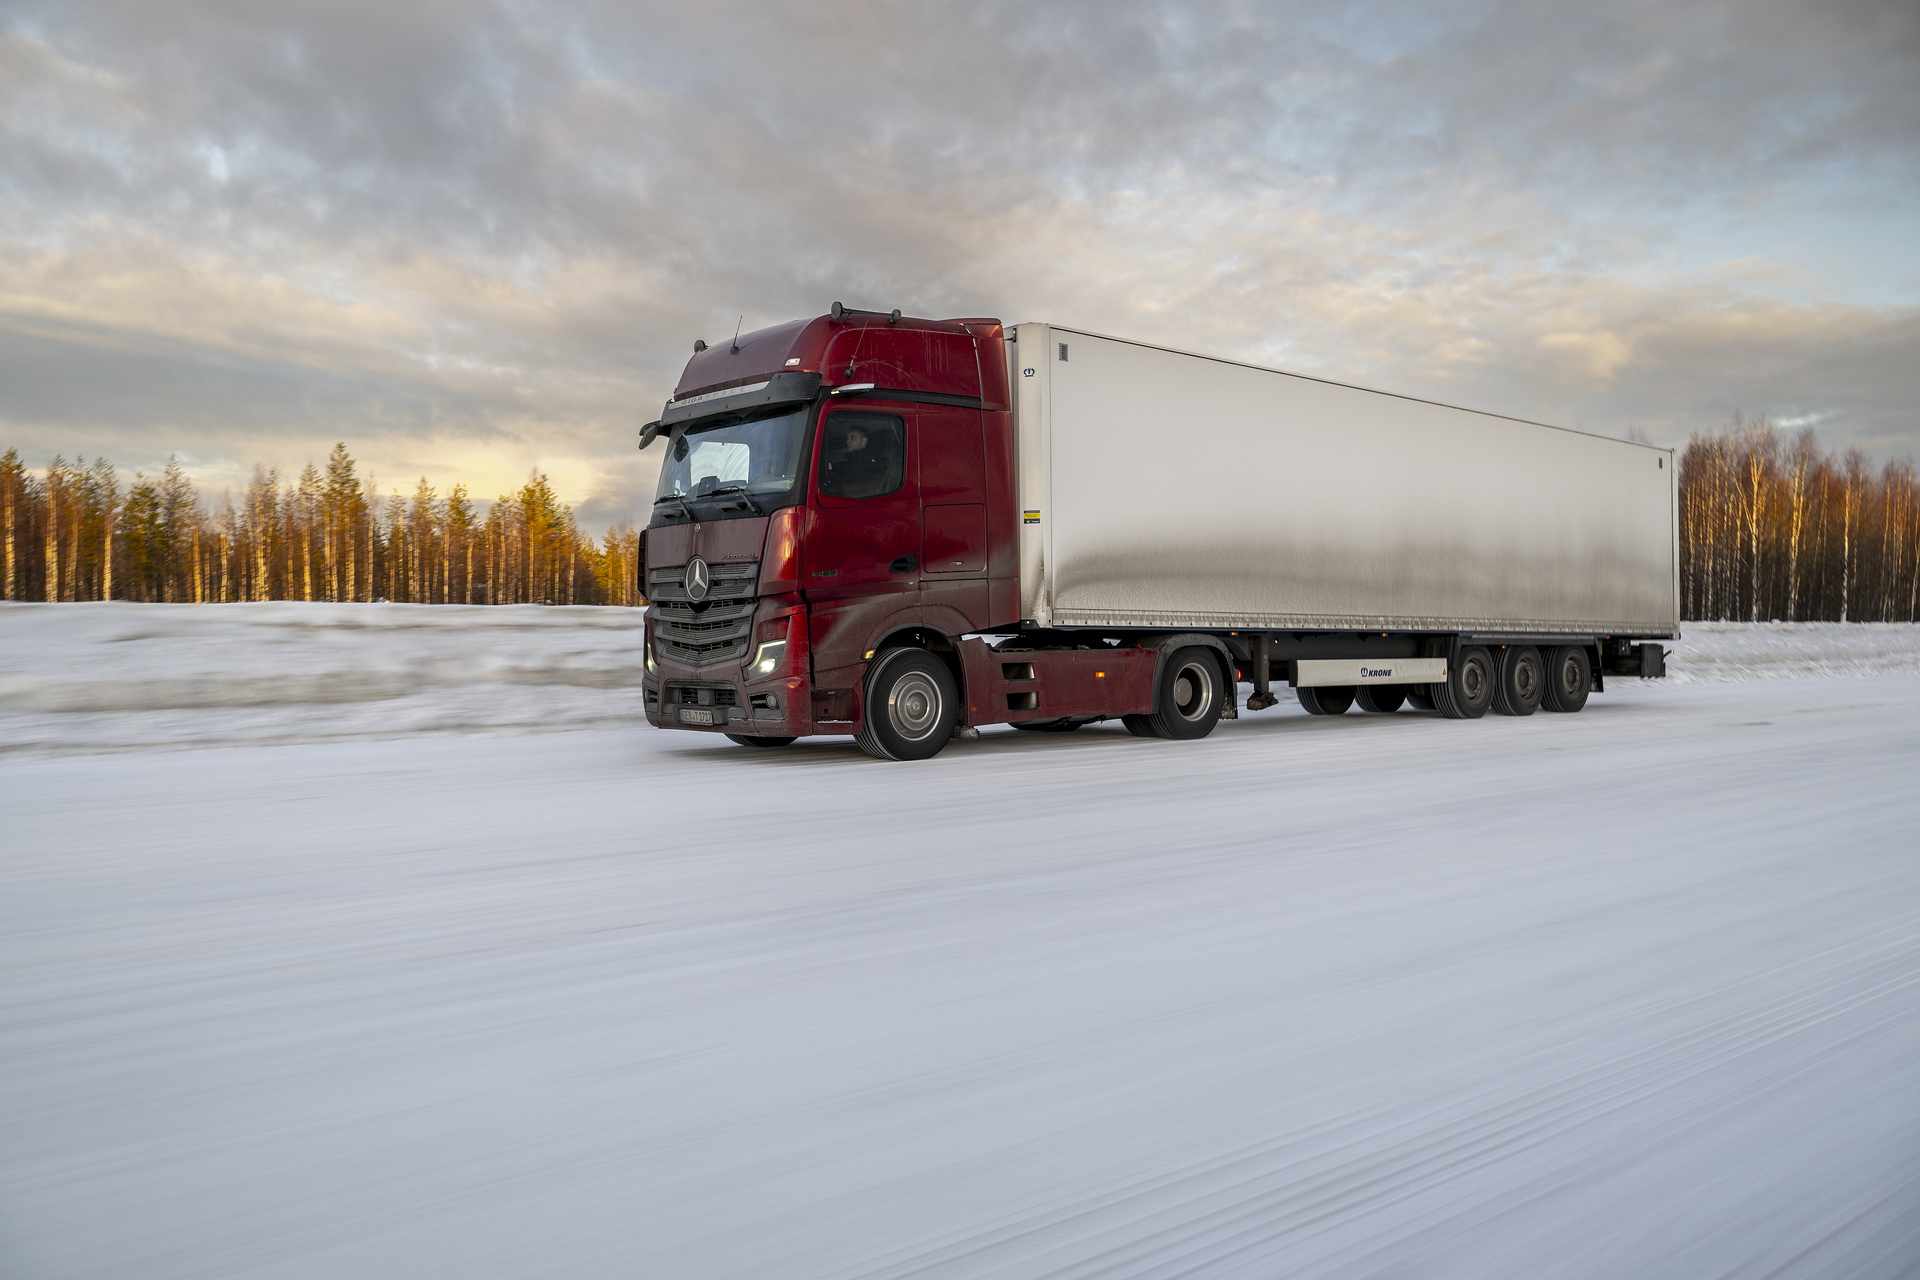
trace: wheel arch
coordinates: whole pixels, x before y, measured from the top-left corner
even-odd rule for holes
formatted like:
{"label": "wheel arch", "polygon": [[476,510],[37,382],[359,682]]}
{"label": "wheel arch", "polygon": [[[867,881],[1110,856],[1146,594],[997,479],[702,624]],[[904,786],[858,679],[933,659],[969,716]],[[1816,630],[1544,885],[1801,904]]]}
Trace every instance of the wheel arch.
{"label": "wheel arch", "polygon": [[[928,652],[939,659],[952,676],[963,707],[967,705],[967,687],[964,666],[959,654],[956,636],[964,633],[964,619],[928,615],[929,611],[915,611],[921,616],[892,618],[885,623],[868,646],[866,663],[870,666],[873,659],[886,650],[896,648],[917,648]],[[956,620],[963,625],[954,629]]]}

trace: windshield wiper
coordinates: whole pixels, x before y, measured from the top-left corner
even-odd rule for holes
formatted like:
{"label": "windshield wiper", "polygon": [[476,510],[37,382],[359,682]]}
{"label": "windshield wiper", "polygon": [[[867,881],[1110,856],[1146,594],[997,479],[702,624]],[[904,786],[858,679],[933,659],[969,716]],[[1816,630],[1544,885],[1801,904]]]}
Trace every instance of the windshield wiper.
{"label": "windshield wiper", "polygon": [[694,517],[692,511],[681,495],[677,493],[670,493],[655,499],[654,505],[659,505],[667,501],[675,501],[679,503],[684,514],[691,521]]}
{"label": "windshield wiper", "polygon": [[753,500],[749,492],[745,486],[736,484],[717,488],[710,490],[703,496],[714,497],[726,493],[737,493],[756,516],[764,514]]}

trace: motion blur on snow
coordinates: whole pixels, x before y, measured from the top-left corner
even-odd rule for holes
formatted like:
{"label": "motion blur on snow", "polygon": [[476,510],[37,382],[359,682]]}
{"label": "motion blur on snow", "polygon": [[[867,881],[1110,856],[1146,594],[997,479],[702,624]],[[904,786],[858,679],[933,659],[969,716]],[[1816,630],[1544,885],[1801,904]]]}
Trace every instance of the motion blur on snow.
{"label": "motion blur on snow", "polygon": [[[641,611],[590,607],[271,603],[217,605],[148,605],[119,602],[54,605],[0,604],[0,755],[84,752],[609,728],[643,728]],[[1912,624],[1692,624],[1670,658],[1670,684],[1843,675],[1920,675],[1920,626]]]}
{"label": "motion blur on snow", "polygon": [[1113,725],[1056,737],[991,729],[921,765],[876,764],[843,738],[760,752],[640,723],[640,615],[626,610],[318,605],[0,605],[0,1271],[11,1277],[578,1276],[1900,1276],[1920,1263],[1920,626],[1692,624],[1664,682],[1612,679],[1581,714],[1457,722],[1426,715],[1307,717],[1288,701],[1189,743],[1133,739]]}

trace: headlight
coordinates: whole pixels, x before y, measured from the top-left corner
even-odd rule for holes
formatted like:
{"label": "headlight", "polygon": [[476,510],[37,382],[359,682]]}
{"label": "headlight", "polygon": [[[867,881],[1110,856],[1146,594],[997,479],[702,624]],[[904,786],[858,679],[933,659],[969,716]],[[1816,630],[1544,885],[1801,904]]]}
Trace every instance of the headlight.
{"label": "headlight", "polygon": [[749,669],[751,674],[764,677],[773,674],[783,656],[788,641],[782,639],[759,644]]}

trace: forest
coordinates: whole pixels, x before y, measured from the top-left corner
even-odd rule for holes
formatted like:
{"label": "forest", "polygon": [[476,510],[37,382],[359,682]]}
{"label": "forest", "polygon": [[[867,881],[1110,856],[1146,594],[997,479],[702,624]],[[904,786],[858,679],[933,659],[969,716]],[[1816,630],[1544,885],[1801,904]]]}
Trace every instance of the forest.
{"label": "forest", "polygon": [[1695,434],[1680,455],[1679,476],[1682,612],[1685,619],[1744,621],[1916,621],[1920,593],[1920,521],[1913,465],[1891,460],[1877,467],[1856,447],[1835,456],[1821,447],[1810,426],[1786,437],[1771,422],[1737,418],[1719,430]]}
{"label": "forest", "polygon": [[[443,496],[423,477],[410,497],[377,495],[342,443],[321,467],[309,463],[294,480],[257,466],[244,494],[204,502],[176,461],[123,487],[108,460],[56,459],[43,473],[27,471],[14,449],[0,456],[0,599],[43,601],[123,599],[136,601],[373,600],[424,603],[643,605],[636,588],[639,535],[624,521],[597,540],[583,533],[540,472],[482,512],[462,485]],[[1827,452],[1809,427],[1787,436],[1769,422],[1738,417],[1721,428],[1696,433],[1681,452],[1678,470],[1682,613],[1689,620],[1917,621],[1920,616],[1920,501],[1912,463],[1894,460],[1875,467],[1861,449]]]}
{"label": "forest", "polygon": [[639,534],[624,522],[597,540],[583,534],[544,474],[535,472],[518,491],[500,495],[484,515],[462,485],[443,496],[423,477],[410,498],[376,495],[343,444],[336,445],[323,468],[310,463],[292,480],[258,466],[244,492],[205,503],[174,459],[154,478],[138,474],[123,488],[107,459],[55,459],[42,474],[25,470],[15,449],[0,455],[0,597],[8,600],[218,602],[277,600],[509,604],[522,603],[635,605]]}

